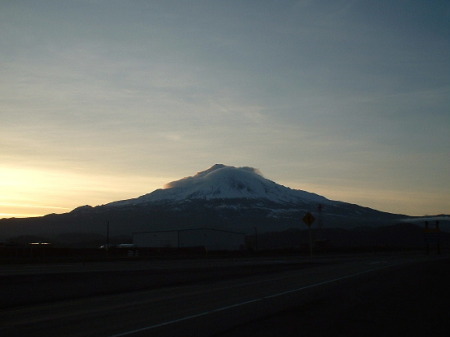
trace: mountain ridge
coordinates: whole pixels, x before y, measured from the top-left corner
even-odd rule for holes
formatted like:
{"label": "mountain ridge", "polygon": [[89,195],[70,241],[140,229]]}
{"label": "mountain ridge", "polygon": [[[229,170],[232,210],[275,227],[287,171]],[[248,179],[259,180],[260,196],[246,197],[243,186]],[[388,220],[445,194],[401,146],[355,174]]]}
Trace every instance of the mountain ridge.
{"label": "mountain ridge", "polygon": [[321,224],[328,228],[338,228],[377,227],[391,225],[412,217],[384,212],[350,203],[331,200],[316,194],[283,186],[265,178],[259,170],[249,167],[238,167],[216,164],[196,174],[168,183],[164,189],[159,189],[136,198],[113,202],[95,207],[87,205],[78,207],[68,213],[48,215],[34,218],[12,219],[0,219],[0,239],[21,235],[43,235],[51,237],[69,233],[93,233],[105,235],[106,223],[110,224],[111,232],[115,235],[131,235],[136,232],[192,229],[193,228],[214,228],[251,234],[257,229],[259,233],[283,231],[292,228],[301,229],[307,227],[301,220],[306,212],[312,212],[316,219],[312,227],[317,227]]}

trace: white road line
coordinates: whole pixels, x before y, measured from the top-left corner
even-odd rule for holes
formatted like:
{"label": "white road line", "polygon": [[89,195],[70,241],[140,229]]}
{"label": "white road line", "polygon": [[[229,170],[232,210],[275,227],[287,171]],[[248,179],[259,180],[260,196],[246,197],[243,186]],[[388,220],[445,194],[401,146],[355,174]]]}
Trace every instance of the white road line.
{"label": "white road line", "polygon": [[227,306],[221,307],[211,310],[203,312],[198,314],[187,316],[173,320],[164,322],[157,324],[145,327],[138,329],[128,331],[121,333],[115,334],[108,337],[119,337],[126,336],[145,331],[176,323],[183,321],[208,315],[214,313],[221,312],[233,308],[241,306],[252,303],[259,302],[269,299],[278,297],[312,288],[331,283],[361,275],[375,271],[387,268],[389,266],[382,266],[384,267],[375,268],[371,269],[361,272],[351,274],[341,277],[312,284],[298,288],[278,293],[271,295],[265,296],[251,300],[242,302]]}

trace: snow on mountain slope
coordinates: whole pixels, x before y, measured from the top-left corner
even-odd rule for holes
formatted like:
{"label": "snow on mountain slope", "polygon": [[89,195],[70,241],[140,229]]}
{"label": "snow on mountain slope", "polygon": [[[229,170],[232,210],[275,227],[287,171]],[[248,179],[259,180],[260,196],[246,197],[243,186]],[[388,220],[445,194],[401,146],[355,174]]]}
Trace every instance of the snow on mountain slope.
{"label": "snow on mountain slope", "polygon": [[257,169],[249,167],[238,167],[228,166],[221,164],[215,164],[214,166],[193,176],[187,177],[167,184],[166,188],[157,190],[153,192],[134,199],[115,202],[107,205],[110,206],[120,206],[138,204],[164,200],[173,201],[177,201],[201,199],[205,200],[216,199],[263,199],[279,203],[312,202],[329,203],[329,200],[316,194],[298,190],[291,189],[276,183],[263,177]]}

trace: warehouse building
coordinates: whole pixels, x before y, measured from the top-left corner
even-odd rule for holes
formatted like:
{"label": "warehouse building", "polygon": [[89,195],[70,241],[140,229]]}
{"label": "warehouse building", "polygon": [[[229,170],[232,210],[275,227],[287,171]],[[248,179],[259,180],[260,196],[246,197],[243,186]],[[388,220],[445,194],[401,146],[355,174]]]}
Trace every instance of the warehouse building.
{"label": "warehouse building", "polygon": [[205,228],[199,228],[195,229],[172,230],[164,231],[137,232],[133,233],[133,244],[139,248],[186,248],[201,247],[210,251],[227,250],[241,250],[245,245],[245,234],[243,233],[221,230]]}

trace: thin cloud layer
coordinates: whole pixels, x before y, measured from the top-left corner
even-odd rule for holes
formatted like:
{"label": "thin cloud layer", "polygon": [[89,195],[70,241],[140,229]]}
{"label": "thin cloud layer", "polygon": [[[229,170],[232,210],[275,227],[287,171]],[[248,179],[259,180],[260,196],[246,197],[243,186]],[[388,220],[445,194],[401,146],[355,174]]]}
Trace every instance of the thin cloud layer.
{"label": "thin cloud layer", "polygon": [[[26,172],[3,190],[6,200],[17,194],[27,195],[29,189],[36,190],[44,206],[51,197],[40,185],[25,187],[19,181],[29,181],[30,173],[47,170],[71,177],[74,171],[87,179],[107,174],[127,181],[131,189],[123,188],[138,196],[159,188],[163,184],[141,185],[141,177],[160,182],[175,180],[218,162],[239,166],[259,167],[274,180],[290,187],[310,190],[325,196],[397,213],[418,214],[449,213],[450,125],[449,43],[448,1],[410,1],[406,7],[402,2],[382,1],[264,1],[256,3],[245,1],[175,1],[149,2],[95,1],[57,2],[44,0],[0,3],[0,52],[0,166]],[[108,196],[96,199],[94,190],[72,198],[71,187],[47,186],[73,200],[54,205],[62,208],[89,203],[102,204]],[[351,187],[353,193],[342,192]],[[110,194],[111,202],[118,195]]]}

